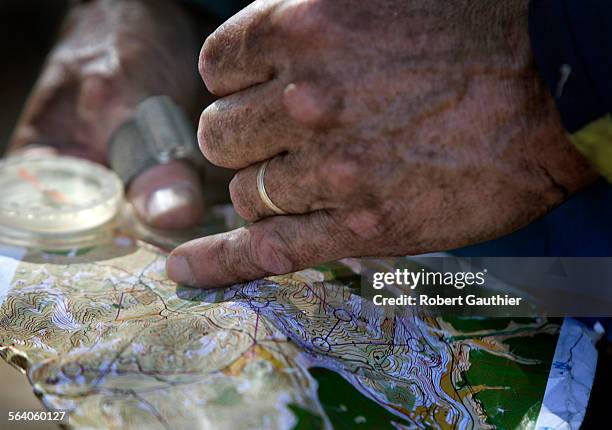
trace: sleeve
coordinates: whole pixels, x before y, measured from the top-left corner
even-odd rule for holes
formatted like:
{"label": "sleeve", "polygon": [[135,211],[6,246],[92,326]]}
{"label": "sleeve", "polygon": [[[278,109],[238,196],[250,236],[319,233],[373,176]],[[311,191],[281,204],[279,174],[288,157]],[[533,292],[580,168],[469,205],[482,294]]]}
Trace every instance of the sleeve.
{"label": "sleeve", "polygon": [[612,180],[612,2],[605,0],[531,0],[529,11],[529,29],[533,53],[542,76],[557,105],[563,124],[575,146],[581,151],[608,180]]}

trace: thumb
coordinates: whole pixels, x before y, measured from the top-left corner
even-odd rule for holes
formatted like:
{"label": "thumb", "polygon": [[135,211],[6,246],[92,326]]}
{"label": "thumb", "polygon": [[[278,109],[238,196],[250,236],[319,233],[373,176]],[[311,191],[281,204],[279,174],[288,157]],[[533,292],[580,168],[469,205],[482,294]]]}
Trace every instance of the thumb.
{"label": "thumb", "polygon": [[[199,176],[191,166],[179,161],[175,161],[170,163],[151,167],[142,173],[130,183],[127,193],[128,200],[133,204],[137,216],[146,224],[152,227],[162,229],[181,229],[194,227],[201,223],[204,212],[204,205],[201,181]],[[61,154],[57,149],[49,146],[39,145],[10,150],[9,155],[18,155],[26,157],[47,157]]]}
{"label": "thumb", "polygon": [[143,172],[130,183],[127,194],[127,198],[133,205],[137,215],[143,222],[152,227],[162,229],[182,229],[196,226],[201,222],[204,212],[204,204],[200,179],[194,168],[185,163],[178,161],[174,161],[170,163],[152,167]]}
{"label": "thumb", "polygon": [[343,232],[328,212],[320,211],[308,215],[294,216],[282,216],[267,218],[249,226],[226,233],[194,240],[179,247],[172,252],[167,263],[167,273],[170,278],[181,284],[206,288],[218,287],[260,278],[270,275],[284,274],[325,262],[345,257],[343,253]]}

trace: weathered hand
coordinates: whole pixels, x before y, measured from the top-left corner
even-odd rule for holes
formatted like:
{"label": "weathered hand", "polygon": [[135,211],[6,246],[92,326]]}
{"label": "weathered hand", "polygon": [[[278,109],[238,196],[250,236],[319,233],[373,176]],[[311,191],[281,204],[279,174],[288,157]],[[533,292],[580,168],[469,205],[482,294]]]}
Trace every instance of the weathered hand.
{"label": "weathered hand", "polygon": [[[207,158],[215,164],[239,170],[231,184],[232,201],[239,214],[254,223],[246,228],[190,242],[174,250],[168,265],[169,276],[180,282],[201,286],[214,286],[287,272],[347,256],[403,255],[450,249],[504,235],[540,217],[594,178],[594,173],[566,139],[553,104],[538,77],[530,52],[527,27],[527,0],[516,0],[497,3],[481,0],[375,0],[364,2],[344,0],[280,0],[258,1],[223,25],[205,42],[200,59],[201,72],[210,91],[222,97],[202,113],[199,134],[200,145]],[[262,161],[270,159],[265,182],[270,199],[291,216],[273,216],[257,194],[256,177]]]}
{"label": "weathered hand", "polygon": [[[96,0],[75,7],[67,18],[59,41],[51,53],[40,79],[32,94],[12,139],[10,151],[40,152],[42,146],[46,152],[77,156],[102,163],[106,163],[108,138],[120,124],[131,116],[134,107],[142,100],[150,95],[167,94],[187,108],[193,109],[203,91],[195,69],[199,42],[189,20],[174,2],[142,0],[123,2]],[[186,164],[174,162],[148,170],[130,184],[128,195],[142,219],[155,227],[180,228],[194,224],[201,219],[203,205],[198,175]]]}

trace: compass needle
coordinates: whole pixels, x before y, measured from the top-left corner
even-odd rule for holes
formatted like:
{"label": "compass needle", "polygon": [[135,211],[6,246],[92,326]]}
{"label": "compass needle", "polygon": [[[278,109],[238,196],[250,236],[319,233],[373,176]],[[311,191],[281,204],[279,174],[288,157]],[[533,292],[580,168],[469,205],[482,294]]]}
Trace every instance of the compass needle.
{"label": "compass needle", "polygon": [[99,165],[83,160],[70,157],[30,158],[13,157],[0,162],[0,186],[5,196],[0,203],[0,241],[10,241],[11,237],[18,236],[22,242],[26,239],[38,242],[51,236],[60,241],[69,237],[92,231],[110,222],[115,216],[123,199],[123,185],[119,177],[113,172]]}
{"label": "compass needle", "polygon": [[38,179],[24,168],[20,168],[19,171],[19,176],[28,182],[36,189],[42,193],[45,197],[49,197],[53,202],[61,204],[69,204],[68,200],[58,191],[52,189],[48,189],[43,186]]}

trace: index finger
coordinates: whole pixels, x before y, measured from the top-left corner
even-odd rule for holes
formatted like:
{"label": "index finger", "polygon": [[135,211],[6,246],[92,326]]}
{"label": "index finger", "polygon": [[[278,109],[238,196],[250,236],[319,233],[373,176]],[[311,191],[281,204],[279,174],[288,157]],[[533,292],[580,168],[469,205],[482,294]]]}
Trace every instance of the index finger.
{"label": "index finger", "polygon": [[254,2],[228,20],[207,38],[200,53],[199,70],[209,91],[217,96],[222,97],[270,80],[274,77],[277,71],[280,43],[279,38],[274,37],[272,27],[272,17],[280,1],[270,1],[266,2]]}
{"label": "index finger", "polygon": [[348,238],[347,232],[342,229],[329,212],[321,211],[307,215],[295,216],[280,216],[266,219],[246,227],[226,233],[199,239],[187,243],[174,250],[168,260],[167,267],[168,276],[176,282],[193,287],[213,288],[261,278],[265,276],[284,274],[326,262],[346,257]]}

